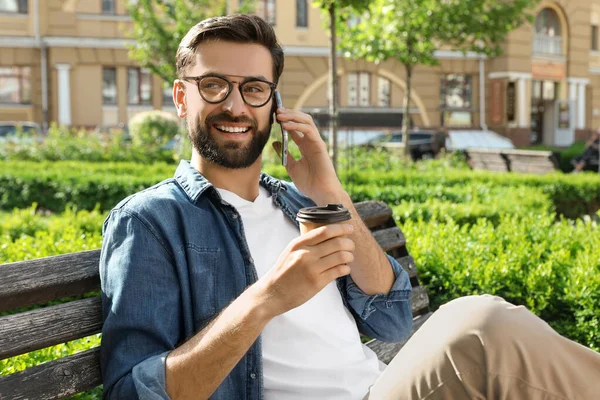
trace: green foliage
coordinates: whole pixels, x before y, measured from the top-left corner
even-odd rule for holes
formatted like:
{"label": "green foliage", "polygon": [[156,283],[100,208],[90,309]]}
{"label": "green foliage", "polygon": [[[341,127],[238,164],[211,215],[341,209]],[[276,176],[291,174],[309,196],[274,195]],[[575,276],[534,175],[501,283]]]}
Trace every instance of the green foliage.
{"label": "green foliage", "polygon": [[129,131],[133,145],[153,148],[158,149],[166,145],[170,140],[174,139],[181,133],[180,122],[177,117],[169,113],[158,110],[153,110],[142,112],[135,115],[129,122]]}
{"label": "green foliage", "polygon": [[97,209],[90,211],[78,211],[69,207],[63,214],[59,215],[36,213],[37,203],[25,209],[16,209],[11,213],[0,213],[0,236],[2,245],[0,247],[0,264],[25,260],[35,259],[49,256],[99,248],[102,240],[101,235],[102,224],[106,216]]}
{"label": "green foliage", "polygon": [[[501,0],[448,1],[428,0],[374,0],[369,2],[368,7],[358,11],[350,7],[342,8],[338,14],[337,27],[340,39],[339,46],[346,56],[357,59],[364,59],[378,63],[390,59],[396,59],[405,66],[423,65],[437,65],[438,61],[434,53],[441,45],[449,45],[453,50],[474,51],[493,57],[501,54],[506,35],[531,18],[528,13],[540,0],[519,0],[508,2]],[[352,16],[360,19],[356,25],[347,23]]]}
{"label": "green foliage", "polygon": [[[543,176],[520,174],[500,174],[489,172],[474,172],[464,168],[464,161],[454,156],[414,163],[375,150],[362,152],[352,159],[352,168],[340,168],[340,178],[354,200],[380,198],[395,206],[413,196],[421,202],[436,193],[435,198],[456,203],[459,198],[480,193],[479,198],[487,191],[495,191],[502,200],[496,207],[506,207],[521,196],[517,189],[512,192],[501,188],[513,188],[524,187],[540,190],[540,208],[546,210],[545,199],[549,199],[555,212],[570,218],[575,218],[585,214],[592,215],[600,206],[600,182],[594,173],[586,173],[574,175],[552,174]],[[125,197],[173,176],[176,166],[163,163],[145,165],[132,163],[28,162],[0,162],[0,209],[8,210],[27,207],[36,202],[40,208],[61,213],[69,204],[81,209],[92,210],[98,205],[102,211],[109,210]],[[273,163],[265,164],[263,170],[278,178],[289,179],[277,156],[273,153],[269,155]],[[424,207],[416,204],[407,208],[415,212]],[[341,158],[341,166],[350,160]]]}
{"label": "green foliage", "polygon": [[133,22],[133,31],[131,36],[136,40],[136,44],[130,47],[130,57],[138,62],[144,67],[149,68],[151,72],[159,76],[165,81],[172,82],[177,78],[175,62],[177,50],[181,41],[190,28],[206,18],[226,14],[226,0],[179,0],[175,1],[157,0],[140,0],[135,2],[129,2],[128,12]]}
{"label": "green foliage", "polygon": [[600,252],[600,233],[598,224],[588,219],[573,221],[562,219],[556,223],[554,215],[549,213],[502,215],[497,225],[484,218],[473,223],[461,225],[450,219],[433,219],[429,221],[406,219],[401,227],[409,240],[409,250],[419,267],[420,278],[427,286],[434,309],[445,302],[461,296],[487,293],[499,295],[516,304],[524,305],[549,323],[560,333],[595,350],[600,352]]}
{"label": "green foliage", "polygon": [[[201,21],[211,17],[225,15],[227,11],[227,0],[139,0],[135,2],[129,2],[128,12],[133,22],[133,31],[130,36],[135,39],[136,44],[130,47],[130,57],[167,82],[173,82],[177,77],[175,62],[178,47],[182,39],[192,27]],[[241,13],[250,13],[254,11],[255,1],[251,0],[244,0],[237,11]]]}
{"label": "green foliage", "polygon": [[26,142],[14,142],[0,143],[0,160],[10,160],[55,161],[74,160],[90,162],[128,161],[144,163],[159,162],[173,162],[183,155],[179,148],[176,152],[156,146],[134,145],[126,133],[119,129],[113,129],[105,133],[81,130],[73,130],[52,125],[49,130],[48,136],[42,141]]}

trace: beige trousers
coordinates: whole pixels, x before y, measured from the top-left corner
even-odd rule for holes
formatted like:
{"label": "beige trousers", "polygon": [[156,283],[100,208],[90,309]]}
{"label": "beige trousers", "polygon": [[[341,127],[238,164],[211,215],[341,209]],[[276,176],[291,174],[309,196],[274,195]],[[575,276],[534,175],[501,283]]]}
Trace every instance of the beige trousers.
{"label": "beige trousers", "polygon": [[485,295],[460,298],[440,307],[406,344],[371,388],[368,400],[391,399],[396,400],[439,399],[460,400],[464,399],[513,400],[600,400],[600,354],[559,335],[549,325],[522,306],[515,306],[498,297]]}

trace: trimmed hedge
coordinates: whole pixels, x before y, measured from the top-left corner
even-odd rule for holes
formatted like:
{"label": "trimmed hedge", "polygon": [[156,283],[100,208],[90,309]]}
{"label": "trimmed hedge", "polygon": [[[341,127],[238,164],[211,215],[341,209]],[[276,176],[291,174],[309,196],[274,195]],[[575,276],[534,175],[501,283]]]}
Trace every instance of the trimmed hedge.
{"label": "trimmed hedge", "polygon": [[476,223],[461,225],[450,219],[442,220],[405,220],[402,228],[409,241],[410,252],[419,266],[420,278],[427,287],[433,309],[459,296],[488,293],[498,295],[515,304],[524,305],[547,322],[561,334],[600,352],[600,226],[589,218],[575,221],[563,219],[557,222],[553,214],[530,215],[502,215],[497,225],[485,219],[479,219]]}
{"label": "trimmed hedge", "polygon": [[[475,196],[482,196],[487,191],[501,191],[507,188],[526,187],[540,190],[552,203],[555,211],[559,214],[571,218],[592,214],[600,208],[600,180],[597,175],[590,173],[572,175],[554,174],[541,176],[513,174],[500,174],[462,170],[450,170],[443,172],[409,168],[392,172],[367,171],[348,174],[340,172],[340,178],[355,201],[365,199],[381,199],[393,205],[406,201],[424,202],[431,198],[446,200],[454,203]],[[126,196],[173,176],[176,166],[163,163],[147,165],[126,163],[41,162],[0,162],[0,209],[7,210],[28,207],[36,201],[41,208],[61,213],[69,205],[76,205],[78,209],[93,210],[98,204],[101,210],[109,210]],[[289,179],[284,168],[278,165],[267,165],[264,171],[281,179]],[[504,194],[496,192],[504,197],[503,201],[511,201],[510,197],[520,195],[509,191]]]}

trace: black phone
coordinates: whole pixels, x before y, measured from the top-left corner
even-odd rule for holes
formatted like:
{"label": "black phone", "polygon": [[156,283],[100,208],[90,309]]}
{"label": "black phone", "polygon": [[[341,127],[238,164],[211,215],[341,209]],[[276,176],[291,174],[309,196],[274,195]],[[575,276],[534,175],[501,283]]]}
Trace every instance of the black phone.
{"label": "black phone", "polygon": [[[287,167],[288,149],[288,133],[283,127],[280,121],[279,123],[282,133],[282,146],[281,151],[282,165]],[[276,91],[274,93],[276,105],[276,108],[283,108],[280,92]]]}

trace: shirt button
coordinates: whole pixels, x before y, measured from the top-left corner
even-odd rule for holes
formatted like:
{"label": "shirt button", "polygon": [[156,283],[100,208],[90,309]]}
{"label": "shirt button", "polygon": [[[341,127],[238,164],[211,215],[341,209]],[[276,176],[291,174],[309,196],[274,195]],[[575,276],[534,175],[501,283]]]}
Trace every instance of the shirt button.
{"label": "shirt button", "polygon": [[238,218],[238,214],[233,213],[235,214],[232,215],[233,219],[237,219]]}
{"label": "shirt button", "polygon": [[256,378],[256,374],[255,373],[251,373],[250,376],[251,379],[255,379]]}

